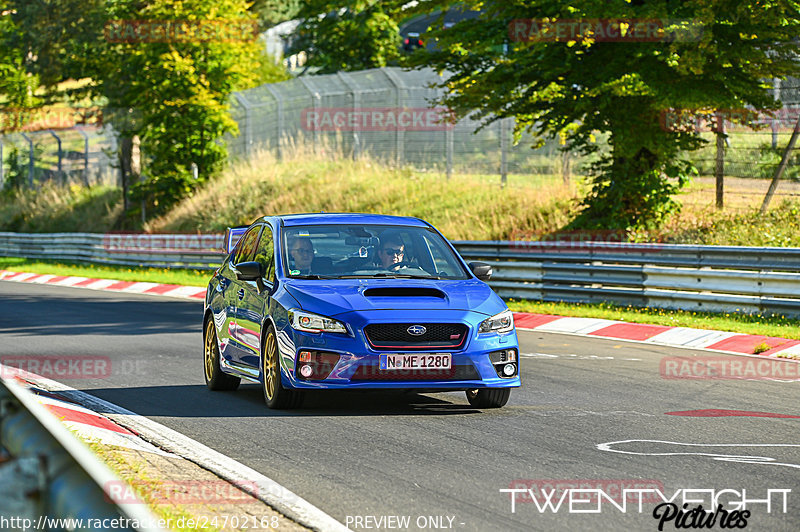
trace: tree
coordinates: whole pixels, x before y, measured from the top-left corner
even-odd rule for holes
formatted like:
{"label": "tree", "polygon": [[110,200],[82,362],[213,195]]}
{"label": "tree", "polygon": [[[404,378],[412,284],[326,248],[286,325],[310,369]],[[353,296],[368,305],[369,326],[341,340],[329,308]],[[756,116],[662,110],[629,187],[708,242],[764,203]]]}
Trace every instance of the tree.
{"label": "tree", "polygon": [[[599,157],[588,170],[592,186],[571,226],[587,228],[627,229],[656,226],[679,207],[673,196],[695,170],[682,153],[696,149],[704,142],[695,130],[680,124],[664,127],[663,116],[675,109],[690,110],[684,118],[720,109],[744,108],[775,109],[780,105],[770,94],[771,79],[798,73],[796,37],[800,28],[800,5],[788,0],[765,2],[752,0],[634,1],[585,0],[579,3],[562,0],[523,0],[512,2],[466,0],[457,4],[468,9],[484,9],[479,19],[461,21],[450,29],[433,31],[439,50],[410,56],[416,66],[432,65],[447,76],[443,85],[449,91],[440,103],[450,106],[461,116],[470,114],[487,122],[515,116],[518,134],[525,129],[546,137],[566,131],[567,149]],[[429,13],[456,5],[446,0],[431,0],[418,3],[411,11]],[[608,151],[601,151],[589,140],[593,132],[608,133]],[[609,20],[632,21],[618,29],[617,36],[602,33]],[[653,21],[668,31],[642,34],[637,23],[644,21],[646,32]],[[569,23],[578,20],[589,22],[579,39],[580,27]],[[399,0],[389,3],[396,7],[406,2]]]}
{"label": "tree", "polygon": [[249,10],[257,16],[259,20],[260,29],[266,29],[283,22],[295,19],[299,13],[303,2],[300,0],[254,0]]}
{"label": "tree", "polygon": [[[263,82],[260,73],[269,71],[268,61],[256,39],[255,18],[248,12],[245,0],[186,0],[177,4],[166,0],[136,1],[118,0],[109,4],[109,21],[106,26],[106,38],[96,76],[110,108],[122,111],[111,118],[128,139],[139,135],[146,160],[143,170],[144,178],[133,186],[134,196],[146,200],[151,213],[162,212],[176,201],[187,195],[199,184],[218,173],[226,159],[227,153],[221,137],[227,133],[237,134],[237,127],[229,112],[228,99],[232,91],[247,88]],[[130,21],[145,21],[142,29],[132,28]],[[197,167],[199,180],[193,178],[192,165]]]}
{"label": "tree", "polygon": [[397,63],[400,57],[400,37],[397,22],[403,7],[392,2],[372,2],[365,0],[352,0],[344,2],[328,0],[310,0],[305,3],[299,14],[303,21],[296,33],[296,38],[292,46],[292,53],[305,51],[309,54],[308,67],[318,67],[321,74],[381,67]]}
{"label": "tree", "polygon": [[[163,210],[219,171],[228,154],[222,141],[224,134],[238,131],[228,109],[228,99],[232,91],[289,77],[266,56],[257,38],[257,24],[246,0],[42,0],[32,3],[25,0],[0,0],[0,98],[12,102],[40,90],[43,103],[66,98],[74,105],[100,104],[107,109],[103,117],[115,127],[119,140],[124,189],[131,185],[135,195],[147,202],[151,213]],[[139,137],[145,157],[145,178],[137,183],[137,166],[130,161]],[[62,80],[88,78],[79,88],[62,94],[55,88]],[[192,165],[198,168],[199,179],[192,178]]]}

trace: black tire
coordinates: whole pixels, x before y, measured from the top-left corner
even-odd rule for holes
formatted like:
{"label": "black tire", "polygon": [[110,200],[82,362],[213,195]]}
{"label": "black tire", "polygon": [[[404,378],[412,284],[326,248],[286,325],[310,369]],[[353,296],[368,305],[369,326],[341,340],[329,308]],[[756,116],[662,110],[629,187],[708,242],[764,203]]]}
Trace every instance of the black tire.
{"label": "black tire", "polygon": [[478,408],[500,408],[507,404],[511,392],[511,388],[483,388],[485,389],[466,390],[466,396],[471,406]]}
{"label": "black tire", "polygon": [[224,373],[220,368],[220,354],[213,320],[210,316],[206,321],[204,332],[204,374],[206,385],[210,390],[219,391],[229,391],[236,390],[240,384],[241,379]]}
{"label": "black tire", "polygon": [[301,391],[287,389],[282,386],[276,335],[272,325],[268,325],[262,346],[261,368],[262,376],[262,388],[267,406],[271,409],[291,409],[299,407],[302,403],[304,395]]}

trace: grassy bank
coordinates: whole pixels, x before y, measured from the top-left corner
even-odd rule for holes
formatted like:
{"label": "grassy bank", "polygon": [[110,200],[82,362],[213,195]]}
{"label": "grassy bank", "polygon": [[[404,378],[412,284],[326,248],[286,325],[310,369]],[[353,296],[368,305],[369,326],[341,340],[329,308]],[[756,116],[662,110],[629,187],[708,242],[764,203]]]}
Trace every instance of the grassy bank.
{"label": "grassy bank", "polygon": [[0,193],[0,230],[18,232],[105,232],[113,229],[122,213],[122,194],[120,189],[112,187],[102,186],[85,187],[76,185],[68,186],[61,186],[54,183],[46,183],[37,189]]}
{"label": "grassy bank", "polygon": [[217,180],[181,203],[168,214],[147,224],[146,229],[153,232],[220,232],[232,224],[248,224],[260,215],[299,212],[366,212],[420,217],[432,223],[451,239],[493,240],[507,238],[515,232],[530,232],[563,226],[569,220],[574,189],[553,178],[532,178],[528,184],[501,187],[497,176],[459,176],[448,179],[442,174],[416,172],[410,169],[395,169],[367,160],[354,161],[343,158],[329,160],[302,153],[280,163],[270,153],[263,153],[251,161],[234,167]]}

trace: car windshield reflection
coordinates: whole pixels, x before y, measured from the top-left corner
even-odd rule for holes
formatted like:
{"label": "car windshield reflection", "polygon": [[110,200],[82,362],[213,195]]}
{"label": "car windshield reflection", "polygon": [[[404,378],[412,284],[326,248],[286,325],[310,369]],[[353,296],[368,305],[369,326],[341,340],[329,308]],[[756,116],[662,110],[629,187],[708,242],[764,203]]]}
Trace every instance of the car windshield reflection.
{"label": "car windshield reflection", "polygon": [[362,225],[328,224],[285,227],[283,231],[283,249],[282,260],[285,274],[290,278],[307,279],[397,278],[402,279],[470,279],[459,258],[445,240],[436,231],[429,227],[390,225]]}

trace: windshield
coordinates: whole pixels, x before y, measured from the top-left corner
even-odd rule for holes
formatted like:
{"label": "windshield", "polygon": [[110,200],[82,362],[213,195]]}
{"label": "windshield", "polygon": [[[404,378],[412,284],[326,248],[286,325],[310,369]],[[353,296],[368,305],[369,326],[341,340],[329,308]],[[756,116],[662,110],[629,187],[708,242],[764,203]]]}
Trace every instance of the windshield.
{"label": "windshield", "polygon": [[466,279],[470,277],[446,241],[433,228],[393,225],[310,225],[284,228],[282,236],[282,259],[286,275],[295,278],[402,278]]}

